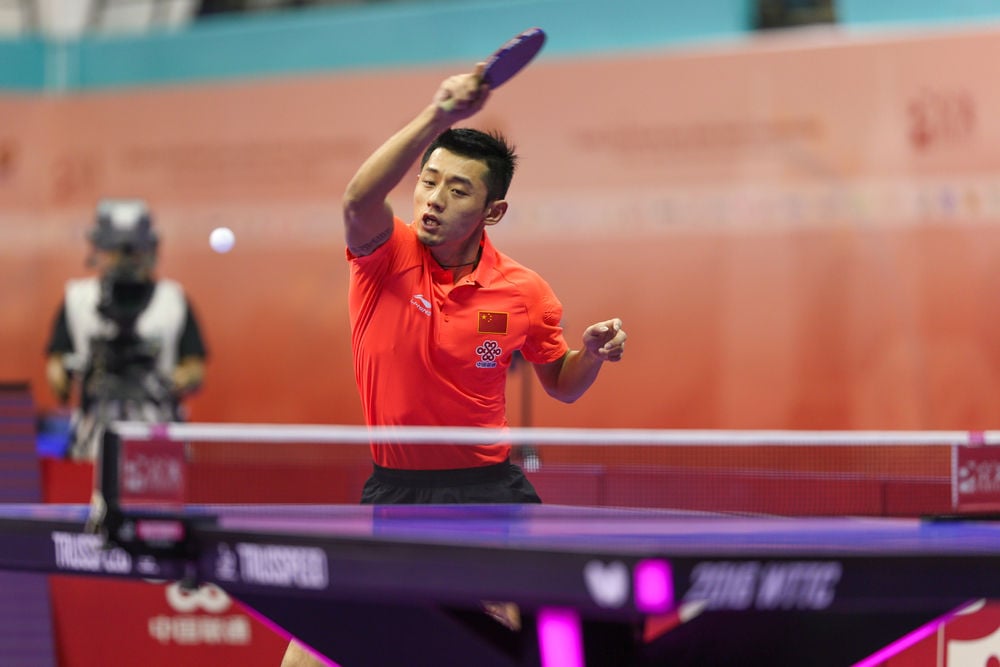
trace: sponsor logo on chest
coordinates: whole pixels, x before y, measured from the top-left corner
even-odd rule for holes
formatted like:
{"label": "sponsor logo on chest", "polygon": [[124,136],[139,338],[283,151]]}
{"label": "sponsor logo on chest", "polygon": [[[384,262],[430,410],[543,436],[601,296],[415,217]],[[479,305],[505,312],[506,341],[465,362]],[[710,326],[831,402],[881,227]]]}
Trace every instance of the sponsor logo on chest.
{"label": "sponsor logo on chest", "polygon": [[[496,311],[479,311],[477,317],[477,334],[508,335],[508,313]],[[497,361],[503,353],[503,349],[497,340],[487,339],[477,346],[475,353],[479,358],[476,364],[476,368],[494,368],[498,366]]]}
{"label": "sponsor logo on chest", "polygon": [[432,303],[422,294],[413,294],[410,300],[410,304],[416,307],[418,311],[429,317],[431,316]]}
{"label": "sponsor logo on chest", "polygon": [[476,368],[494,368],[498,365],[497,360],[502,355],[503,350],[497,341],[491,340],[486,340],[476,348],[475,353],[480,357],[476,364]]}

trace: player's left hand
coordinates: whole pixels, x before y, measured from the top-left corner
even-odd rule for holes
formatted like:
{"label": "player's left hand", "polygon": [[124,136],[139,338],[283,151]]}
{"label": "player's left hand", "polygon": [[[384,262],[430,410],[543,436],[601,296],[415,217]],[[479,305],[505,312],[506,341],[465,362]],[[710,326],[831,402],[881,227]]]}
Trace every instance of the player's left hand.
{"label": "player's left hand", "polygon": [[615,362],[620,360],[623,354],[627,335],[623,328],[621,319],[613,318],[590,326],[584,331],[583,342],[585,349],[591,354],[603,361],[610,361]]}

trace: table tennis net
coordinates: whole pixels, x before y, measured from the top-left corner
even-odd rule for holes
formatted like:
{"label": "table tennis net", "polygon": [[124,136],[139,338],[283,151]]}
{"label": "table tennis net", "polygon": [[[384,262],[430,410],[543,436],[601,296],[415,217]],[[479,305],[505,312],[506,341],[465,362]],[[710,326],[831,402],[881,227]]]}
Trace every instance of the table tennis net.
{"label": "table tennis net", "polygon": [[[501,439],[512,444],[512,460],[523,467],[545,503],[582,506],[655,508],[798,516],[915,516],[1000,507],[1000,447],[1000,434],[960,431],[768,431],[518,428],[506,430],[424,427],[372,430],[356,426],[220,424],[185,424],[157,425],[119,423],[114,429],[123,444],[119,481],[125,503],[149,500],[143,493],[174,478],[183,467],[182,487],[166,485],[183,503],[292,504],[351,504],[359,502],[361,489],[371,470],[370,441],[390,441],[425,448],[442,442],[464,445],[483,444]],[[154,462],[162,454],[173,460],[170,465]]]}

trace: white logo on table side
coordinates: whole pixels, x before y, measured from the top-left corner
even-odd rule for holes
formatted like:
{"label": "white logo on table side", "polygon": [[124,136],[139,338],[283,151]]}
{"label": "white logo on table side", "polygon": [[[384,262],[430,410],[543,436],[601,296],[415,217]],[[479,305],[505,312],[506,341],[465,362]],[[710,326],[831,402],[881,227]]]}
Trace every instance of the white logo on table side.
{"label": "white logo on table side", "polygon": [[754,562],[707,561],[698,563],[691,572],[691,586],[684,596],[684,602],[705,601],[709,610],[822,610],[830,607],[836,597],[836,587],[842,576],[842,564],[836,561],[806,561]]}
{"label": "white logo on table side", "polygon": [[625,604],[630,593],[630,576],[628,568],[624,563],[617,561],[608,564],[595,560],[587,563],[584,569],[584,579],[588,590],[593,600],[598,606],[606,608],[620,608]]}
{"label": "white logo on table side", "polygon": [[[842,564],[835,561],[748,562],[709,561],[698,563],[691,572],[691,585],[683,599],[682,603],[702,603],[709,609],[747,610],[753,608],[759,610],[795,609],[800,610],[820,610],[829,608],[836,596],[836,587],[842,576]],[[586,587],[595,604],[604,608],[622,608],[627,602],[632,589],[629,568],[619,560],[606,564],[596,559],[586,563],[583,573]]]}
{"label": "white logo on table side", "polygon": [[219,580],[261,585],[312,590],[321,590],[327,587],[329,580],[327,556],[323,550],[315,547],[238,543],[233,550],[226,544],[219,544],[216,561],[216,575]]}
{"label": "white logo on table side", "polygon": [[56,568],[62,570],[125,575],[132,571],[132,557],[121,548],[104,549],[104,540],[98,535],[53,531],[52,536]]}

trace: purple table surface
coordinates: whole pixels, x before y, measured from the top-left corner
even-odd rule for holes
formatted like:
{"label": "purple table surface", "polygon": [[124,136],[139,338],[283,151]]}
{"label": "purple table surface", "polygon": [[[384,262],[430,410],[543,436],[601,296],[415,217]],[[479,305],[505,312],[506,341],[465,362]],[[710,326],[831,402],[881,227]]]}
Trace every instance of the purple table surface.
{"label": "purple table surface", "polygon": [[[740,516],[658,510],[529,505],[364,506],[355,505],[201,505],[182,508],[187,517],[216,517],[220,529],[262,534],[357,538],[429,544],[456,544],[507,548],[675,555],[704,554],[724,555],[761,554],[838,556],[842,555],[1000,555],[1000,522],[977,520],[937,520],[853,517],[790,518],[758,516]],[[22,520],[28,522],[77,522],[85,520],[89,509],[86,505],[40,505],[0,504],[0,520]]]}

